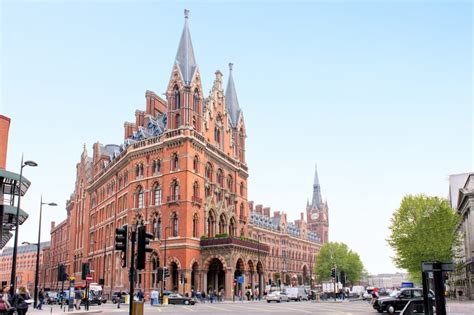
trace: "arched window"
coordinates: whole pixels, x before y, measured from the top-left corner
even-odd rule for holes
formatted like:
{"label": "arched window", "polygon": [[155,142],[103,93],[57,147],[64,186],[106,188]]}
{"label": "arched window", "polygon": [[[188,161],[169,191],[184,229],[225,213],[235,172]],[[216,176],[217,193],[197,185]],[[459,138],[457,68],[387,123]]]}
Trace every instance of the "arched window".
{"label": "arched window", "polygon": [[126,171],[124,175],[124,184],[127,184],[128,182],[128,171]]}
{"label": "arched window", "polygon": [[199,185],[197,181],[195,181],[193,185],[193,194],[192,198],[194,202],[198,201],[199,195]]}
{"label": "arched window", "polygon": [[153,234],[155,239],[161,239],[161,217],[155,217],[153,220]]}
{"label": "arched window", "polygon": [[171,169],[174,171],[179,170],[179,158],[177,154],[178,153],[174,153],[172,158],[171,161]]}
{"label": "arched window", "polygon": [[198,236],[198,217],[196,213],[193,216],[192,234],[192,237],[197,238]]}
{"label": "arched window", "polygon": [[227,226],[226,219],[224,215],[222,213],[219,220],[219,234],[222,234],[227,232],[226,230]]}
{"label": "arched window", "polygon": [[180,103],[180,93],[178,88],[176,85],[174,92],[175,109],[179,109],[181,104]]}
{"label": "arched window", "polygon": [[199,112],[200,102],[199,97],[199,93],[197,89],[194,91],[193,102],[193,111],[195,112]]}
{"label": "arched window", "polygon": [[205,176],[208,180],[212,182],[212,166],[209,162],[208,164],[207,162],[205,172]]}
{"label": "arched window", "polygon": [[154,174],[159,174],[161,170],[161,160],[155,160],[154,159],[153,164],[152,170]]}
{"label": "arched window", "polygon": [[136,177],[139,177],[140,175],[140,167],[138,163],[135,168]]}
{"label": "arched window", "polygon": [[240,184],[240,195],[243,196],[244,194],[244,184],[242,181]]}
{"label": "arched window", "polygon": [[171,187],[171,200],[175,201],[180,199],[179,192],[179,184],[175,178],[172,182]]}
{"label": "arched window", "polygon": [[244,217],[244,205],[242,202],[240,205],[240,218],[243,219]]}
{"label": "arched window", "polygon": [[205,196],[206,198],[210,196],[211,194],[211,192],[210,185],[206,184],[205,189]]}
{"label": "arched window", "polygon": [[154,186],[153,191],[153,197],[154,205],[158,206],[162,204],[162,191],[161,187],[158,183]]}
{"label": "arched window", "polygon": [[197,155],[196,155],[193,160],[193,168],[194,172],[199,173],[199,159]]}
{"label": "arched window", "polygon": [[220,187],[221,187],[225,186],[223,184],[224,180],[223,171],[220,169],[218,169],[217,174],[217,181]]}
{"label": "arched window", "polygon": [[237,236],[237,228],[236,223],[234,218],[231,218],[230,223],[229,230],[229,234],[232,238],[233,237]]}
{"label": "arched window", "polygon": [[143,208],[144,202],[144,191],[142,187],[140,186],[139,186],[136,193],[136,199],[135,208]]}
{"label": "arched window", "polygon": [[175,128],[178,128],[181,124],[180,114],[176,114],[175,119]]}
{"label": "arched window", "polygon": [[208,237],[214,237],[215,235],[215,225],[216,221],[215,216],[213,211],[210,211],[209,214],[207,221],[207,229]]}
{"label": "arched window", "polygon": [[171,223],[172,235],[173,237],[177,237],[178,235],[178,217],[176,213],[174,212],[172,215],[171,219]]}

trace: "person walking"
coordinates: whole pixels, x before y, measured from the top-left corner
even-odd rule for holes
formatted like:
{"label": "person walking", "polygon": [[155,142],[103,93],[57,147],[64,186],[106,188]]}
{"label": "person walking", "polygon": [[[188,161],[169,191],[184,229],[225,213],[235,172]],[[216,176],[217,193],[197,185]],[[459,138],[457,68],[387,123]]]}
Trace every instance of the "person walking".
{"label": "person walking", "polygon": [[2,290],[0,293],[0,315],[8,315],[11,308],[11,306],[9,300],[9,288],[8,286],[4,286],[3,285]]}
{"label": "person walking", "polygon": [[44,305],[45,295],[44,290],[45,289],[41,288],[38,294],[39,304],[37,305],[37,309],[40,310],[42,310],[42,306]]}
{"label": "person walking", "polygon": [[154,290],[152,291],[150,296],[151,300],[151,305],[154,306],[152,305],[157,305],[158,303],[158,291],[156,289],[152,289]]}
{"label": "person walking", "polygon": [[82,299],[82,293],[80,289],[76,289],[74,292],[74,305],[76,310],[80,310],[81,309],[80,307]]}
{"label": "person walking", "polygon": [[18,315],[24,315],[27,313],[28,309],[28,305],[27,300],[29,300],[30,296],[28,292],[24,286],[22,286],[18,289],[18,293],[14,295],[14,305],[16,309]]}
{"label": "person walking", "polygon": [[115,298],[116,300],[117,308],[120,308],[120,305],[122,297],[122,293],[123,292],[119,291],[116,296]]}

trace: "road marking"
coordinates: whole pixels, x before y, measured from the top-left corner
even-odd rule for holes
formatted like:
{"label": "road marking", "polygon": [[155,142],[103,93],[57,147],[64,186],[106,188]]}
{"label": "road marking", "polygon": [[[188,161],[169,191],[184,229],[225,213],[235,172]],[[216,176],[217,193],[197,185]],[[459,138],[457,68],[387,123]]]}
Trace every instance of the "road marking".
{"label": "road marking", "polygon": [[272,312],[272,310],[265,309],[254,307],[249,306],[245,305],[234,305],[235,307],[243,309],[254,310],[262,312]]}
{"label": "road marking", "polygon": [[228,311],[228,309],[219,307],[213,306],[206,304],[205,304],[202,306],[206,307],[222,311]]}
{"label": "road marking", "polygon": [[188,306],[184,306],[182,307],[192,312],[195,312],[195,310]]}

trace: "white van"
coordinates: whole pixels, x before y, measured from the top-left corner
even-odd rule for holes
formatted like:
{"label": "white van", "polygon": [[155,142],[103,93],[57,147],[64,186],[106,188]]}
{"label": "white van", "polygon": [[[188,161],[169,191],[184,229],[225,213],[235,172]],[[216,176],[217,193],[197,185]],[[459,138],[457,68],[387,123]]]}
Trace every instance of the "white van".
{"label": "white van", "polygon": [[285,292],[288,296],[289,300],[298,301],[304,300],[308,300],[308,295],[304,287],[287,287],[286,289],[285,287]]}

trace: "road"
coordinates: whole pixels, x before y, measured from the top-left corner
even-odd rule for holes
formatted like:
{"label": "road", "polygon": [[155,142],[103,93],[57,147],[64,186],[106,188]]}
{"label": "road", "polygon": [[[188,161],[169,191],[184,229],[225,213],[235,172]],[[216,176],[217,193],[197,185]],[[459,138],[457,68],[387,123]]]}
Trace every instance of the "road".
{"label": "road", "polygon": [[[264,301],[258,302],[231,302],[198,304],[191,306],[178,305],[156,306],[151,306],[147,303],[144,309],[144,314],[159,313],[179,315],[192,313],[213,315],[254,314],[262,315],[267,314],[277,314],[281,315],[288,314],[294,315],[301,314],[326,314],[349,315],[353,314],[362,315],[369,314],[373,315],[378,314],[367,302],[360,301],[344,302],[319,302],[315,303],[309,302],[269,303]],[[453,315],[470,315],[474,314],[474,303],[466,303],[448,302],[448,314]],[[128,314],[128,305],[124,305],[118,310],[114,304],[108,303],[103,305],[90,307],[90,311],[102,311],[102,315],[111,315]],[[31,310],[26,314],[33,315],[59,315],[64,314],[57,305],[52,307],[46,306],[43,311]]]}

